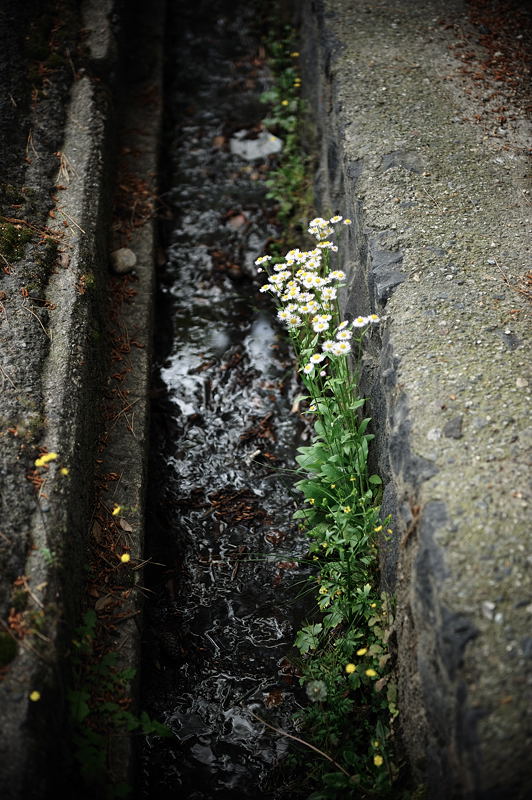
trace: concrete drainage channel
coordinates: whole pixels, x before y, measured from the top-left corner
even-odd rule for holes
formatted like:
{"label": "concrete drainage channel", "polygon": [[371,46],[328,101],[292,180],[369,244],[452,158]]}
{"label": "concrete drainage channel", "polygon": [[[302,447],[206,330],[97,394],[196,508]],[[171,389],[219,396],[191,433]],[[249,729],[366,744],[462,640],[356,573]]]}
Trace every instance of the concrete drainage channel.
{"label": "concrete drainage channel", "polygon": [[[366,354],[365,383],[377,434],[374,463],[386,482],[384,509],[393,515],[394,540],[381,543],[383,581],[397,596],[396,629],[401,737],[417,783],[427,785],[427,798],[525,798],[532,791],[528,734],[531,589],[526,577],[530,506],[526,485],[528,383],[526,350],[529,287],[525,280],[530,207],[523,163],[527,131],[518,89],[501,99],[506,36],[501,18],[483,19],[476,3],[353,3],[346,0],[321,0],[301,6],[303,80],[320,134],[321,162],[316,186],[323,209],[347,214],[354,220],[346,308],[352,315],[375,310],[386,317],[380,350]],[[93,585],[93,601],[113,628],[125,665],[138,662],[144,515],[148,383],[153,287],[153,200],[160,118],[162,3],[143,4],[85,1],[78,18],[76,4],[55,2],[45,33],[60,51],[58,30],[71,37],[63,66],[31,48],[17,4],[2,9],[4,52],[11,63],[5,137],[13,145],[6,154],[0,279],[2,507],[0,546],[2,578],[0,791],[7,798],[51,796],[61,784],[68,676],[62,662],[78,622],[89,531],[93,558],[99,538],[112,536],[115,560],[102,571],[129,577],[119,598]],[[131,783],[131,742],[124,736],[110,752],[114,777]],[[109,279],[109,255],[122,247],[135,254],[134,273],[116,271]],[[530,36],[529,19],[515,3],[519,42]],[[21,79],[29,64],[37,65],[33,99]],[[499,62],[496,86],[477,83],[490,78],[486,53]],[[110,232],[112,176],[118,174],[114,229]],[[78,30],[86,30],[83,48],[75,48]],[[485,68],[466,72],[475,59]],[[38,20],[36,9],[29,3],[28,17]],[[111,361],[102,345],[112,341]]]}

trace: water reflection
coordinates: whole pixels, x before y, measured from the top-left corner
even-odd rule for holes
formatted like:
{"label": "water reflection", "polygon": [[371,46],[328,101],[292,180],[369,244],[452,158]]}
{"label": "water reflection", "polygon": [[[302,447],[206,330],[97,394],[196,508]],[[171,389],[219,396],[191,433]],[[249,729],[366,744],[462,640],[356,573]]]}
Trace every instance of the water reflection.
{"label": "water reflection", "polygon": [[268,221],[259,169],[266,153],[254,156],[253,169],[229,143],[237,130],[257,128],[262,109],[257,99],[266,82],[249,27],[256,10],[252,4],[199,2],[180,6],[173,23],[175,40],[170,72],[182,78],[172,81],[171,96],[175,117],[167,148],[173,185],[164,196],[173,220],[166,260],[160,276],[157,343],[158,359],[152,414],[152,450],[147,539],[152,560],[165,565],[149,568],[145,576],[152,594],[146,609],[143,680],[144,706],[173,730],[174,739],[146,741],[140,751],[142,777],[138,793],[141,797],[226,798],[282,798],[298,796],[294,786],[279,779],[279,768],[288,749],[287,739],[271,734],[253,714],[288,730],[301,696],[289,657],[295,633],[304,611],[298,596],[307,573],[306,542],[290,519],[294,508],[286,466],[292,467],[298,419],[290,410],[296,390],[292,363],[263,299],[250,279],[250,266],[276,231]]}

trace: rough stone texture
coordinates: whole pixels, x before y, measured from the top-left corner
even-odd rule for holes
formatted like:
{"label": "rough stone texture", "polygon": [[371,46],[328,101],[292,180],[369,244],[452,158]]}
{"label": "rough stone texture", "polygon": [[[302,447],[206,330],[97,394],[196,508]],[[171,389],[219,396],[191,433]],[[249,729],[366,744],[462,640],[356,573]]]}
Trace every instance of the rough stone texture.
{"label": "rough stone texture", "polygon": [[[2,289],[5,295],[0,323],[3,389],[0,402],[2,509],[1,609],[2,635],[16,639],[16,655],[4,669],[0,686],[0,716],[2,720],[0,794],[5,798],[45,796],[47,774],[59,774],[61,739],[66,703],[65,676],[60,663],[78,611],[84,561],[98,403],[95,389],[99,378],[97,332],[101,329],[100,298],[102,251],[106,252],[104,230],[106,186],[104,167],[108,157],[107,124],[111,122],[107,95],[86,76],[74,83],[66,121],[63,108],[66,99],[64,74],[72,73],[70,66],[56,77],[50,76],[26,110],[29,135],[25,159],[15,135],[10,158],[24,162],[23,180],[14,172],[10,176],[25,202],[3,213],[23,220],[19,230],[34,230],[33,239],[17,253],[4,251]],[[34,462],[42,447],[59,456],[46,467],[35,468]],[[28,480],[38,475],[44,480],[40,488]],[[41,693],[38,703],[28,699],[32,690]]]}
{"label": "rough stone texture", "polygon": [[[530,261],[529,204],[524,157],[527,128],[522,114],[507,96],[503,101],[510,108],[506,124],[479,113],[449,47],[455,45],[455,30],[472,31],[471,46],[482,51],[463,2],[325,0],[302,5],[302,61],[307,93],[320,134],[321,154],[316,188],[324,212],[340,213],[353,218],[346,261],[350,276],[345,301],[348,314],[376,311],[385,317],[379,333],[368,342],[362,390],[369,398],[377,437],[373,457],[386,483],[382,508],[392,516],[393,539],[382,543],[383,581],[397,597],[396,623],[401,735],[417,782],[426,784],[430,799],[528,797],[532,793],[530,661],[531,587],[527,577],[530,509],[527,455],[530,447],[526,285],[523,278]],[[495,107],[500,85],[492,87]]]}
{"label": "rough stone texture", "polygon": [[[137,226],[128,242],[110,242],[112,183],[115,171],[117,86],[122,69],[130,80],[132,71],[123,67],[123,49],[128,43],[118,23],[117,9],[126,14],[120,2],[50,2],[45,10],[32,0],[26,9],[30,27],[14,1],[0,10],[0,33],[9,44],[0,57],[0,71],[6,69],[6,57],[19,79],[8,82],[11,98],[0,126],[6,154],[0,191],[2,220],[16,218],[2,233],[0,244],[0,476],[1,488],[0,549],[0,610],[2,658],[0,665],[0,796],[5,799],[54,797],[72,758],[71,743],[64,734],[67,717],[68,660],[64,659],[78,622],[85,581],[87,541],[94,504],[94,466],[106,387],[104,383],[107,298],[110,251],[128,243],[137,253],[138,290],[121,329],[137,342],[123,390],[134,410],[126,417],[133,426],[133,436],[124,424],[126,413],[115,424],[106,456],[108,466],[125,473],[117,500],[129,509],[127,539],[132,555],[140,559],[142,543],[153,266],[153,220]],[[131,94],[119,98],[122,104],[123,141],[132,148],[135,176],[154,188],[160,113],[162,3],[157,1],[150,9],[150,24],[136,26],[151,49],[149,66],[144,61]],[[120,629],[120,652],[127,668],[138,661],[140,593],[135,591]],[[86,46],[81,52],[70,46],[71,60],[58,68],[60,49],[46,62],[55,25],[75,43],[82,27],[86,32]],[[132,760],[129,740],[119,740],[111,753],[114,776],[126,779]],[[26,71],[37,67],[47,80],[34,83],[34,97],[30,98]],[[59,455],[46,466],[35,469],[34,461],[43,449]],[[34,37],[40,48],[32,61],[31,49]],[[45,481],[40,487],[28,480],[39,475]],[[22,237],[14,245],[4,234]],[[29,698],[35,690],[41,695],[36,703]],[[134,130],[133,113],[143,126]]]}

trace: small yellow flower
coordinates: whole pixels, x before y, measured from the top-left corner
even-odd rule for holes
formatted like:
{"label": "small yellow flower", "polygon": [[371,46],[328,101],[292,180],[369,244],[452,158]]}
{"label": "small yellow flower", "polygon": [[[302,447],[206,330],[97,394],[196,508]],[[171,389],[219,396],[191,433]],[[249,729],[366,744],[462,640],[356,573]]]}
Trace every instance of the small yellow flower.
{"label": "small yellow flower", "polygon": [[322,542],[321,545],[322,547],[327,548],[328,546],[328,542],[324,541],[326,542]]}
{"label": "small yellow flower", "polygon": [[377,740],[376,740],[372,743],[374,748],[379,748],[380,746],[380,742]]}
{"label": "small yellow flower", "polygon": [[289,101],[285,99],[286,100],[282,100],[281,103],[282,106],[287,106],[289,105]]}
{"label": "small yellow flower", "polygon": [[325,586],[321,586],[319,590],[319,594],[327,594],[328,591],[326,587]]}
{"label": "small yellow flower", "polygon": [[123,553],[120,558],[121,562],[124,563],[128,563],[131,559],[131,557],[129,553]]}
{"label": "small yellow flower", "polygon": [[383,757],[380,755],[375,755],[373,761],[375,766],[379,767],[382,766],[383,762]]}
{"label": "small yellow flower", "polygon": [[351,508],[350,506],[347,506],[343,507],[343,512],[346,513],[346,514],[351,512]]}
{"label": "small yellow flower", "polygon": [[294,58],[295,58],[299,57],[300,53],[297,51],[293,51],[295,52],[290,53],[290,56]]}
{"label": "small yellow flower", "polygon": [[116,516],[121,513],[122,508],[123,507],[115,503],[115,505],[112,511],[112,516]]}
{"label": "small yellow flower", "polygon": [[348,663],[345,667],[345,671],[347,674],[351,674],[356,671],[356,665],[352,663]]}
{"label": "small yellow flower", "polygon": [[44,454],[36,459],[34,463],[36,467],[40,467],[45,465],[50,462],[58,458],[58,454],[55,452],[50,452]]}
{"label": "small yellow flower", "polygon": [[332,488],[336,488],[336,483],[335,485],[334,483],[329,486]]}
{"label": "small yellow flower", "polygon": [[374,532],[378,533],[379,532],[383,529],[383,525],[382,524],[374,528]]}
{"label": "small yellow flower", "polygon": [[61,467],[59,471],[61,475],[66,476],[69,474],[69,469],[65,467]]}
{"label": "small yellow flower", "polygon": [[319,556],[314,555],[313,558],[313,560],[319,560],[318,557]]}
{"label": "small yellow flower", "polygon": [[372,608],[376,608],[377,606],[378,605],[374,602],[375,603],[371,603],[370,606]]}
{"label": "small yellow flower", "polygon": [[312,506],[315,502],[315,499],[313,498],[309,498],[308,501]]}
{"label": "small yellow flower", "polygon": [[365,674],[369,677],[375,677],[377,676],[377,672],[373,669],[370,668],[365,671]]}
{"label": "small yellow flower", "polygon": [[394,531],[390,528],[388,528],[387,531],[388,534],[392,534],[393,532]]}
{"label": "small yellow flower", "polygon": [[29,695],[29,699],[33,702],[37,702],[41,699],[41,695],[39,691],[35,690],[33,690]]}
{"label": "small yellow flower", "polygon": [[367,653],[367,649],[368,648],[364,647],[357,650],[356,655],[358,656],[362,656],[366,654]]}

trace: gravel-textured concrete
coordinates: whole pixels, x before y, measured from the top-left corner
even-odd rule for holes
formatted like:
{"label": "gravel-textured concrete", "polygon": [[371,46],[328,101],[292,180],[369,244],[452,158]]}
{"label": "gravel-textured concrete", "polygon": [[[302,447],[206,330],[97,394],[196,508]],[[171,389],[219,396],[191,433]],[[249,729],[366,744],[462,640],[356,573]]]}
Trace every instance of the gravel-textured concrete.
{"label": "gravel-textured concrete", "polygon": [[[0,70],[14,68],[2,131],[6,152],[1,186],[2,206],[0,297],[0,473],[1,489],[0,568],[1,661],[0,666],[0,796],[5,799],[54,797],[72,765],[72,744],[65,735],[68,713],[69,653],[86,585],[87,545],[95,501],[94,467],[104,418],[107,384],[110,251],[124,243],[112,240],[110,229],[118,131],[121,126],[121,146],[132,149],[128,173],[154,192],[160,120],[162,2],[153,4],[148,25],[135,23],[143,38],[133,56],[144,57],[139,70],[124,63],[127,46],[125,22],[142,4],[131,4],[127,10],[114,0],[87,0],[81,4],[50,3],[46,14],[36,1],[29,4],[30,33],[15,2],[7,3],[0,13],[0,32],[7,42]],[[105,466],[123,474],[119,494],[104,500],[123,504],[129,513],[123,536],[134,559],[141,559],[153,279],[153,218],[135,226],[127,243],[136,253],[136,290],[125,317],[113,317],[122,335],[135,340],[121,392],[134,413],[120,415],[106,439]],[[138,659],[139,590],[124,600],[118,641],[123,666],[131,667]],[[110,753],[114,779],[126,780],[131,757],[129,738],[119,739]],[[71,58],[61,61],[62,51],[51,32],[60,20],[74,44],[84,29],[84,48],[70,47]],[[42,451],[58,454],[46,465],[34,466]],[[32,70],[45,77],[30,96]],[[142,572],[134,569],[136,585]]]}
{"label": "gravel-textured concrete", "polygon": [[[524,151],[528,129],[516,97],[501,96],[501,83],[485,88],[485,99],[474,96],[472,78],[464,75],[453,53],[458,32],[472,32],[468,47],[483,53],[463,2],[326,0],[302,6],[304,78],[322,146],[317,185],[323,210],[353,217],[347,265],[351,276],[346,306],[352,315],[374,310],[384,316],[380,340],[372,339],[367,355],[363,390],[369,397],[377,435],[376,460],[386,482],[384,509],[392,514],[393,538],[382,542],[383,580],[397,598],[396,630],[401,714],[397,723],[418,782],[426,784],[429,799],[526,797],[532,793],[530,659],[532,654],[530,578],[530,499],[528,485],[530,383],[525,272],[530,268],[530,203]],[[507,121],[485,111],[505,104]]]}

